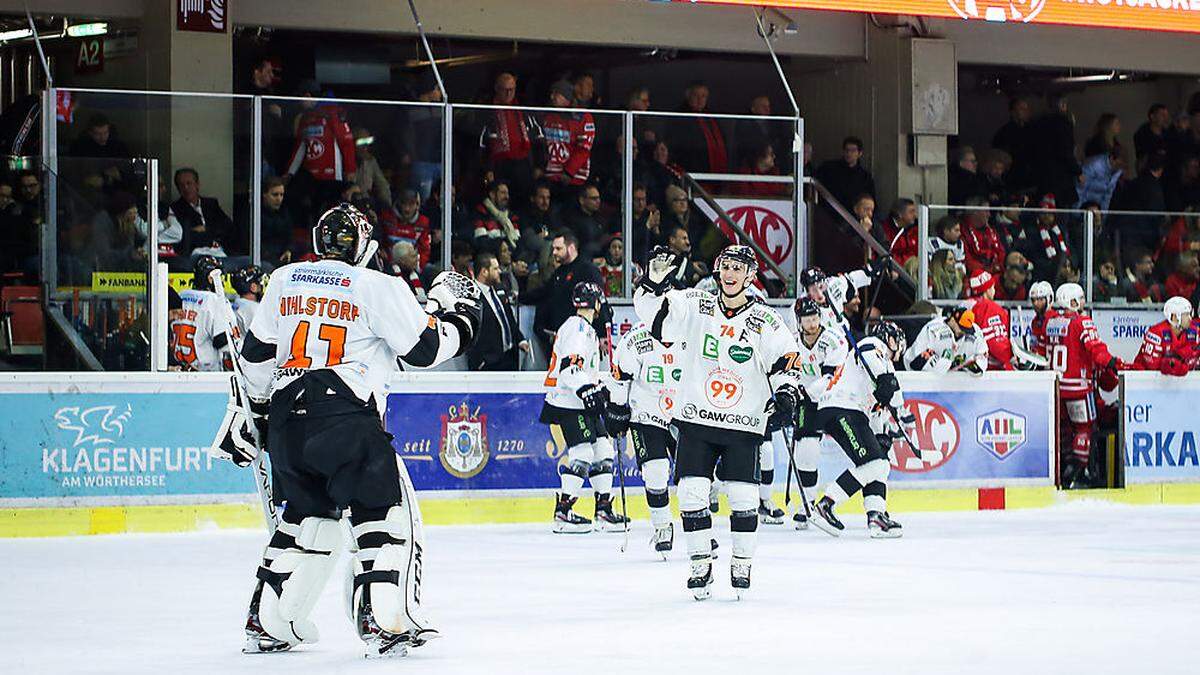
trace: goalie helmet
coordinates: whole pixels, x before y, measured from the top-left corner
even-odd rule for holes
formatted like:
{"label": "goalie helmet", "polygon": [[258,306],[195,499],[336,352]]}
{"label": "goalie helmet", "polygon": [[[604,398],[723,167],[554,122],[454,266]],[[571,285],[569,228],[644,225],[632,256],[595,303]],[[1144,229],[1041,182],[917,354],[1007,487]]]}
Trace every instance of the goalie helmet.
{"label": "goalie helmet", "polygon": [[1057,289],[1055,297],[1055,304],[1062,310],[1073,312],[1078,312],[1083,310],[1085,306],[1085,294],[1082,287],[1076,283],[1067,283],[1062,285]]}
{"label": "goalie helmet", "polygon": [[1179,296],[1174,296],[1167,300],[1163,308],[1164,315],[1171,326],[1176,330],[1180,330],[1186,327],[1190,324],[1193,314],[1193,310],[1190,303],[1186,298]]}
{"label": "goalie helmet", "polygon": [[210,276],[213,271],[222,269],[221,263],[213,255],[201,255],[193,262],[193,288],[197,290],[202,290],[215,291]]}
{"label": "goalie helmet", "polygon": [[903,330],[894,322],[886,320],[881,320],[869,326],[868,335],[879,340],[888,346],[892,351],[892,360],[898,358],[907,348],[907,339]]}
{"label": "goalie helmet", "polygon": [[372,234],[373,228],[369,220],[353,205],[344,202],[323,213],[313,231],[313,248],[317,255],[323,258],[340,260],[352,265],[358,265],[366,254]]}

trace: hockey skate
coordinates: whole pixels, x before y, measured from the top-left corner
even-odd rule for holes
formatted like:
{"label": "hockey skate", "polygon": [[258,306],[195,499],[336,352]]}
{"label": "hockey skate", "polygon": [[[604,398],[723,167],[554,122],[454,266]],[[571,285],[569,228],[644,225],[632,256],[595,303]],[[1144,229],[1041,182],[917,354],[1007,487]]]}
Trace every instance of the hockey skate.
{"label": "hockey skate", "polygon": [[295,644],[273,638],[262,627],[259,615],[260,600],[263,586],[263,582],[259,581],[253,593],[249,613],[245,627],[246,639],[242,649],[243,654],[273,653],[290,650]]}
{"label": "hockey skate", "polygon": [[440,633],[436,629],[428,628],[417,631],[407,630],[398,634],[381,628],[375,619],[370,604],[364,604],[357,613],[359,634],[366,644],[365,659],[397,658],[407,656],[409,648],[418,647],[433,639],[440,637]]}
{"label": "hockey skate", "polygon": [[771,525],[778,525],[784,522],[785,513],[769,500],[760,500],[760,504],[758,508],[758,515],[760,523]]}
{"label": "hockey skate", "polygon": [[750,578],[751,562],[749,558],[734,556],[731,559],[731,585],[738,600],[741,600],[748,591],[750,587]]}
{"label": "hockey skate", "polygon": [[887,512],[873,511],[869,511],[866,516],[869,535],[872,538],[898,538],[902,536],[902,528],[899,523],[891,519]]}
{"label": "hockey skate", "polygon": [[665,561],[669,558],[669,554],[673,547],[673,523],[669,523],[663,526],[656,527],[652,533],[650,543],[654,550],[660,554]]}
{"label": "hockey skate", "polygon": [[834,505],[833,501],[828,497],[822,497],[820,500],[812,504],[810,508],[812,514],[811,521],[813,525],[830,535],[835,537],[839,536],[845,528],[844,524],[837,518],[833,511]]}
{"label": "hockey skate", "polygon": [[593,522],[571,510],[578,498],[559,493],[554,514],[553,533],[586,533],[591,531]]}
{"label": "hockey skate", "polygon": [[708,599],[711,595],[711,587],[713,583],[712,562],[710,555],[700,554],[691,556],[691,575],[687,582],[687,588],[692,591],[693,597],[699,601]]}
{"label": "hockey skate", "polygon": [[613,508],[611,495],[605,495],[597,494],[594,521],[597,530],[608,532],[623,532],[628,530],[630,519],[623,514],[616,513]]}
{"label": "hockey skate", "polygon": [[795,531],[808,530],[809,523],[809,519],[802,508],[794,514],[793,513],[792,519]]}

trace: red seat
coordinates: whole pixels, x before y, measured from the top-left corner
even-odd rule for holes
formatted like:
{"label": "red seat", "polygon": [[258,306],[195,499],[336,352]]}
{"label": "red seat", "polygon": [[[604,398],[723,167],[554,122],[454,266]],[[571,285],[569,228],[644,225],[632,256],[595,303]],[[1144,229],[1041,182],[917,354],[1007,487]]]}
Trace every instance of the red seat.
{"label": "red seat", "polygon": [[10,351],[14,354],[40,354],[45,343],[44,318],[38,286],[7,286],[0,289],[0,309],[3,313],[10,345]]}

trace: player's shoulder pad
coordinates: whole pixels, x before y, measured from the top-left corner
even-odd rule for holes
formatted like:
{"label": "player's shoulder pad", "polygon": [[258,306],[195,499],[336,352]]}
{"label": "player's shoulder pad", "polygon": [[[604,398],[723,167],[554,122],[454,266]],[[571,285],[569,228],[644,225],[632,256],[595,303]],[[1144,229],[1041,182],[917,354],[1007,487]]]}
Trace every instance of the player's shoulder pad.
{"label": "player's shoulder pad", "polygon": [[879,339],[872,337],[866,337],[858,342],[858,348],[860,352],[864,353],[880,350],[883,346]]}

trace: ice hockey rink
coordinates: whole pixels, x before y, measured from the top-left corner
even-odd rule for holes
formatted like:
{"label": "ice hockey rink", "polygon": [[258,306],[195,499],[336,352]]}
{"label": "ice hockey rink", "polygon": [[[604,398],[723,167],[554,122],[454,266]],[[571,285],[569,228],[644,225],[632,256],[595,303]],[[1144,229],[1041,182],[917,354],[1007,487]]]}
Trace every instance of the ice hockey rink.
{"label": "ice hockey rink", "polygon": [[837,540],[818,532],[762,526],[751,597],[735,602],[728,585],[727,556],[721,556],[713,599],[696,603],[683,587],[688,565],[680,549],[665,563],[646,548],[648,523],[635,522],[628,552],[620,554],[621,534],[551,535],[542,525],[428,527],[424,601],[445,637],[400,659],[365,661],[343,610],[340,577],[331,582],[314,613],[324,639],[286,654],[246,656],[239,653],[245,604],[264,536],[250,531],[0,540],[0,671],[8,673],[325,673],[338,672],[503,673],[714,673],[718,672],[927,673],[1006,674],[1015,672],[1108,673],[1196,673],[1193,627],[1200,609],[1200,507],[1128,506],[1080,501],[1044,510],[897,515],[908,533],[901,540],[868,540],[859,515],[846,515],[850,534]]}

